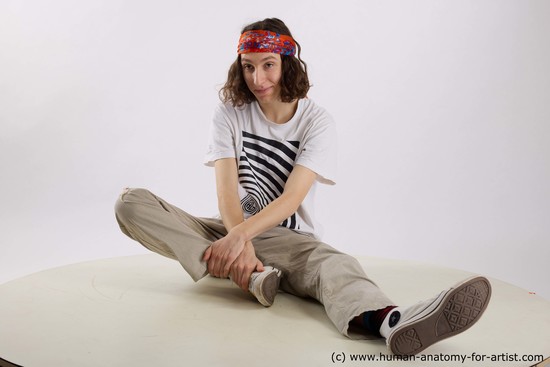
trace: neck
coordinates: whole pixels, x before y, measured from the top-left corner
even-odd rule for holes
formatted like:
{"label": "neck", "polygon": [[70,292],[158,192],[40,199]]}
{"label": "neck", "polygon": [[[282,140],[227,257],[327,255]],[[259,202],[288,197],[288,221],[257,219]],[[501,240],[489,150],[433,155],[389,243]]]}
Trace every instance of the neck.
{"label": "neck", "polygon": [[297,108],[298,100],[293,101],[288,103],[279,101],[264,103],[259,102],[260,107],[266,118],[272,122],[279,124],[283,124],[289,121],[293,117],[295,113]]}

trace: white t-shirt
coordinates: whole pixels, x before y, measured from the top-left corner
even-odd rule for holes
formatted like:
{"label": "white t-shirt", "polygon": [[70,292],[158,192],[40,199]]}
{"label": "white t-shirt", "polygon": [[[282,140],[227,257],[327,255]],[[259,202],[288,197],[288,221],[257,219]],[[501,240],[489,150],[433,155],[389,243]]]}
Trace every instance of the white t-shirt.
{"label": "white t-shirt", "polygon": [[208,149],[204,162],[207,166],[213,166],[215,161],[222,158],[238,158],[239,180],[239,194],[245,219],[257,213],[283,193],[285,183],[294,165],[298,164],[308,168],[317,174],[317,179],[295,214],[279,224],[293,230],[312,235],[317,238],[321,238],[321,228],[314,218],[314,198],[317,182],[333,185],[336,166],[336,137],[333,119],[324,109],[318,106],[310,99],[300,99],[295,113],[291,120],[283,124],[276,124],[267,119],[256,101],[241,107],[234,107],[229,104],[221,104],[215,110]]}

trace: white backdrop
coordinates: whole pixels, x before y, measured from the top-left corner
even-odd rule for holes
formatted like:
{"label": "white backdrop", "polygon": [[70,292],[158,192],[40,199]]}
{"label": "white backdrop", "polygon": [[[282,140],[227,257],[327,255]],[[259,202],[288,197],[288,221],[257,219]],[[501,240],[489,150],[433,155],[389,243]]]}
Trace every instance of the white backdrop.
{"label": "white backdrop", "polygon": [[319,216],[325,224],[325,241],[350,254],[418,260],[495,276],[550,299],[550,70],[550,2],[542,0],[372,1],[367,0],[330,2],[285,0],[275,2],[223,1],[49,0],[5,0],[0,3],[0,248],[0,283],[46,268],[87,260],[147,252],[120,232],[113,217],[113,203],[123,186],[145,187],[195,215],[213,215],[216,211],[213,170],[202,165],[211,114],[230,63],[234,60],[240,28],[249,22],[272,16],[283,18],[303,47],[313,85],[310,96],[330,111],[338,123],[339,165],[338,185],[320,189]]}

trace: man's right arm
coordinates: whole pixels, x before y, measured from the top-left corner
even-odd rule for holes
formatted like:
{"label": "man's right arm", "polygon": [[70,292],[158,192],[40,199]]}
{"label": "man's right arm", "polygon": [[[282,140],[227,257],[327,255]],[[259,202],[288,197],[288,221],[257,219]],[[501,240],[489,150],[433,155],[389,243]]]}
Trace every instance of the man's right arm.
{"label": "man's right arm", "polygon": [[[227,276],[218,269],[223,268],[230,272],[231,278],[245,291],[248,287],[248,281],[253,271],[263,271],[263,265],[257,258],[251,241],[240,241],[236,242],[226,241],[220,246],[216,245],[209,247],[206,251],[203,259],[208,261],[209,272],[215,276]],[[240,203],[240,198],[238,192],[238,172],[237,161],[234,157],[215,160],[216,188],[218,199],[218,206],[222,220],[228,232],[233,228],[243,222],[244,218]],[[232,264],[224,263],[224,258],[229,258]]]}
{"label": "man's right arm", "polygon": [[224,224],[228,232],[234,227],[244,221],[244,217],[240,205],[240,199],[238,193],[238,173],[237,160],[234,158],[225,158],[215,161],[216,189],[218,200],[218,207]]}

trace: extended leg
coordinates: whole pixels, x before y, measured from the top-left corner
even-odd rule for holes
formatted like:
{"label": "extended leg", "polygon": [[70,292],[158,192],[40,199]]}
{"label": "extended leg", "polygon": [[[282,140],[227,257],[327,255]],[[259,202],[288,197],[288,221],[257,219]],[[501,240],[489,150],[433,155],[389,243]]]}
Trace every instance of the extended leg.
{"label": "extended leg", "polygon": [[394,303],[366,276],[363,269],[356,259],[338,251],[328,245],[308,236],[296,233],[286,228],[277,227],[259,236],[253,241],[258,258],[265,264],[274,266],[282,271],[281,290],[303,297],[311,297],[321,302],[324,306],[328,316],[342,334],[349,336],[348,330],[350,322],[356,317],[367,311],[382,309]]}

